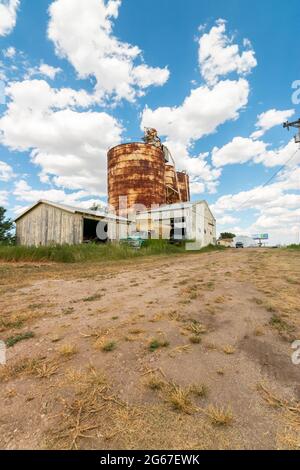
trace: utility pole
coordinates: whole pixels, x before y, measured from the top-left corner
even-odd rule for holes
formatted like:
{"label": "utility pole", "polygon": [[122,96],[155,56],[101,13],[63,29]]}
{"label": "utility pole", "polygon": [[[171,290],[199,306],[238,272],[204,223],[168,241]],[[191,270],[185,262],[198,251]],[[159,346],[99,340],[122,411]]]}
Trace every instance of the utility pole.
{"label": "utility pole", "polygon": [[295,139],[295,143],[298,144],[300,149],[300,119],[296,120],[298,121],[290,122],[288,122],[288,121],[283,124],[283,127],[287,129],[289,132],[290,128],[290,127],[298,129],[298,134],[296,134]]}
{"label": "utility pole", "polygon": [[[298,144],[299,144],[299,150],[300,148],[300,119],[296,120],[298,121],[290,122],[288,122],[288,121],[282,125],[285,129],[286,127],[289,132],[290,128],[291,127],[298,129],[298,134],[295,135],[295,143]],[[300,243],[300,232],[299,234],[299,245]]]}

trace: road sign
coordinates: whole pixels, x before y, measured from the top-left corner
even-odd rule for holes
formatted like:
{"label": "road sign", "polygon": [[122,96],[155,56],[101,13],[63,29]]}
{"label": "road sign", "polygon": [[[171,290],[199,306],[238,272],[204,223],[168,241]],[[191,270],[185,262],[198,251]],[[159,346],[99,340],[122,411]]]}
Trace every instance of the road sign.
{"label": "road sign", "polygon": [[269,238],[269,234],[257,234],[252,237],[255,240],[268,240]]}

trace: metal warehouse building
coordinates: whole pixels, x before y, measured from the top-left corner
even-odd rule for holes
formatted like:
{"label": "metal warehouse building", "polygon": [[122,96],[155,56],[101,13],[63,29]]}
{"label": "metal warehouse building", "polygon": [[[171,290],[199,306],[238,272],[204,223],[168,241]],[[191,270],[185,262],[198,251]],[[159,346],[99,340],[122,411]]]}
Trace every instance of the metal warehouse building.
{"label": "metal warehouse building", "polygon": [[137,214],[136,223],[138,230],[150,233],[152,238],[194,240],[199,248],[204,247],[210,244],[216,245],[216,221],[206,201],[202,200],[197,202],[189,202],[167,205]]}
{"label": "metal warehouse building", "polygon": [[127,237],[128,221],[124,218],[96,211],[93,211],[61,204],[57,204],[46,200],[40,200],[17,217],[15,221],[16,225],[17,244],[27,246],[45,246],[53,244],[64,244],[75,245],[90,241],[96,240],[97,236],[96,231],[98,223],[102,232],[107,234],[107,241],[111,239],[116,240]]}

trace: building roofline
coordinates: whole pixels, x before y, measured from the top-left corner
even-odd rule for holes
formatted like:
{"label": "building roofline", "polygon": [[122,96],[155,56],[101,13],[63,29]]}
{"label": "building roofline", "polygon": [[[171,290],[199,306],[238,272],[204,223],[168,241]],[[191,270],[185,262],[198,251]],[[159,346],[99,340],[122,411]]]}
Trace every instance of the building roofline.
{"label": "building roofline", "polygon": [[191,208],[196,205],[201,204],[205,204],[214,220],[216,221],[216,220],[206,200],[197,200],[199,201],[185,202],[174,203],[176,204],[163,205],[157,208],[152,210],[150,209],[145,211],[139,212],[139,214],[137,215],[159,212],[165,212],[174,210],[178,210],[187,208]]}
{"label": "building roofline", "polygon": [[29,207],[15,218],[13,222],[16,222],[29,212],[40,204],[45,204],[65,211],[71,213],[76,214],[76,213],[84,215],[88,215],[96,218],[110,220],[115,220],[129,223],[128,222],[128,219],[114,215],[115,214],[110,214],[103,212],[98,211],[94,211],[78,207],[71,206],[54,202],[47,200],[41,199]]}

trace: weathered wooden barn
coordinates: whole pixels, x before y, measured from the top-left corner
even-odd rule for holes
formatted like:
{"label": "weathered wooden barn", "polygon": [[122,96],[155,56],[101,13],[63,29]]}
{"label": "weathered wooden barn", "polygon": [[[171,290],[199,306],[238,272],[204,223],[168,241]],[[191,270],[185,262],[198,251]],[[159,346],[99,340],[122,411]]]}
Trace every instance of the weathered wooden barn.
{"label": "weathered wooden barn", "polygon": [[89,210],[51,202],[46,200],[40,200],[21,214],[15,219],[17,244],[27,246],[45,246],[53,244],[64,244],[75,245],[91,241],[100,241],[96,232],[98,225],[98,232],[107,233],[107,237],[104,236],[102,242],[110,240],[117,240],[127,237],[128,225],[127,219],[103,212]]}

